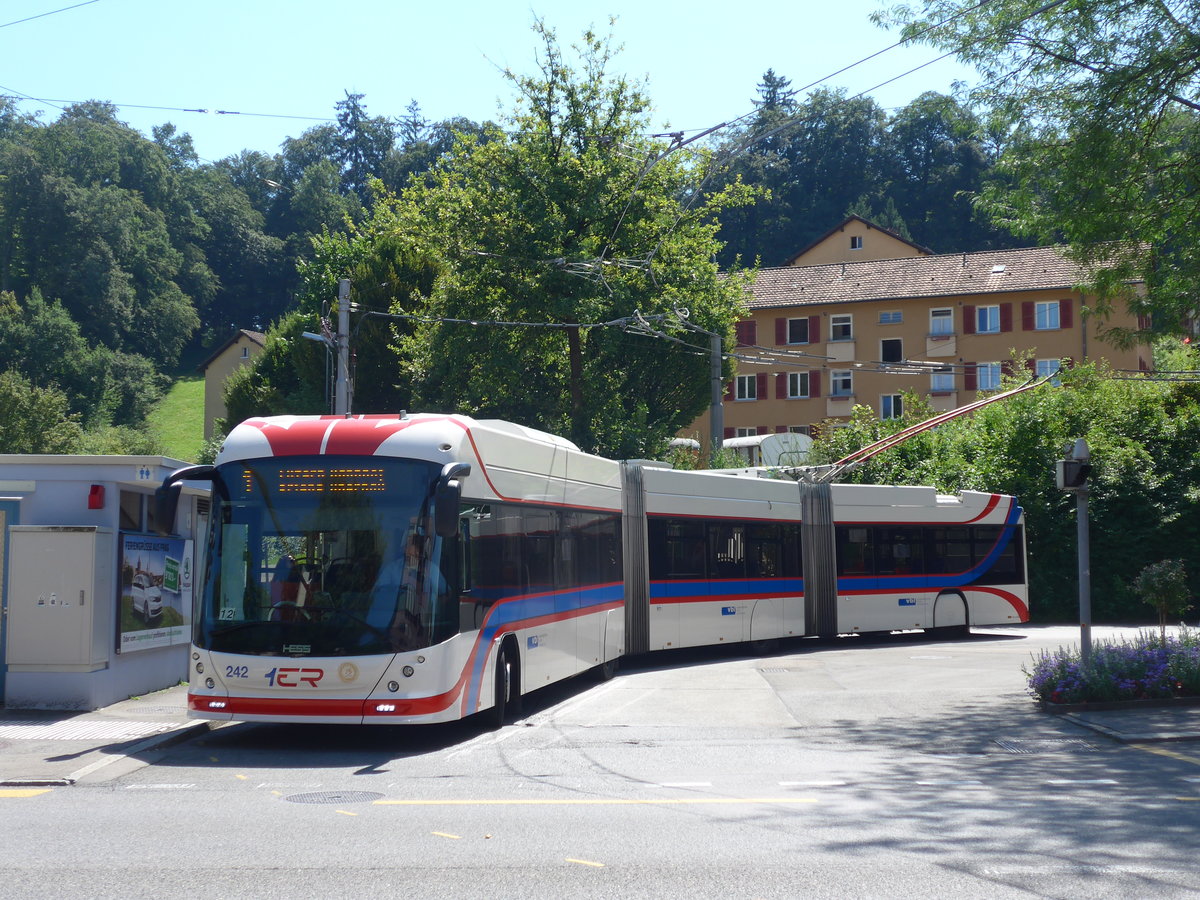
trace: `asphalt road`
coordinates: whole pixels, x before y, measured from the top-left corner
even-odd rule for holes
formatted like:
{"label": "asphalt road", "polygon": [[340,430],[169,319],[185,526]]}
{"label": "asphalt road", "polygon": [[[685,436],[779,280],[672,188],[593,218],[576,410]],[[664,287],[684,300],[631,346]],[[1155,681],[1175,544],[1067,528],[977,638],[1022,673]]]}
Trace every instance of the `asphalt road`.
{"label": "asphalt road", "polygon": [[748,656],[741,647],[638,658],[610,682],[572,681],[529,696],[523,722],[492,733],[476,723],[401,729],[234,724],[106,773],[104,779],[3,802],[0,897],[357,897],[384,892],[412,897],[1179,897],[1200,895],[1200,743],[1125,745],[1037,709],[1026,696],[1020,667],[1038,650],[1074,641],[1071,629],[1042,628],[977,634],[965,640],[935,642],[917,635],[788,644],[770,656]]}

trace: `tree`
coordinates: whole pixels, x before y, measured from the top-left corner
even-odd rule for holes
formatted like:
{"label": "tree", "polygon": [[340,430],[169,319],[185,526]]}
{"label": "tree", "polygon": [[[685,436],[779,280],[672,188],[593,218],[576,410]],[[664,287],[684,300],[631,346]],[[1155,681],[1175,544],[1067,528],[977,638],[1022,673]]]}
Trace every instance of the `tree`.
{"label": "tree", "polygon": [[[1200,156],[1195,149],[1200,133],[1200,52],[1200,6],[1186,0],[1055,0],[1000,0],[979,4],[963,0],[927,0],[915,6],[898,6],[878,20],[903,26],[904,36],[946,49],[979,70],[981,86],[971,96],[991,110],[994,127],[1010,132],[1010,145],[999,162],[1003,179],[987,189],[981,201],[985,209],[1009,230],[1046,242],[1066,241],[1075,259],[1092,269],[1098,299],[1095,312],[1102,314],[1115,302],[1126,302],[1136,311],[1155,311],[1157,329],[1171,330],[1196,312],[1200,285],[1200,254],[1195,253],[1194,226],[1200,219]],[[1144,301],[1128,286],[1131,279],[1143,279],[1149,292]]]}
{"label": "tree", "polygon": [[0,453],[17,454],[51,453],[56,454],[79,453],[83,445],[83,430],[75,418],[68,411],[67,397],[55,388],[39,388],[15,371],[0,372]]}
{"label": "tree", "polygon": [[[505,417],[568,436],[585,449],[621,456],[650,453],[704,409],[709,395],[707,338],[672,329],[693,345],[690,349],[591,325],[642,314],[668,314],[676,305],[689,308],[694,325],[725,335],[738,315],[744,291],[739,277],[721,277],[712,258],[717,248],[713,216],[733,200],[731,191],[699,198],[687,154],[648,138],[647,101],[639,86],[608,72],[614,53],[610,39],[587,32],[578,48],[579,71],[566,57],[552,30],[539,21],[534,27],[542,42],[538,73],[526,77],[508,73],[519,99],[503,130],[488,127],[484,141],[465,137],[429,173],[429,183],[412,185],[397,201],[397,217],[416,235],[422,251],[440,257],[444,271],[425,310],[431,317],[478,321],[484,324],[427,323],[399,343],[417,401],[428,407]],[[545,327],[525,328],[497,325],[495,321],[537,323]]]}

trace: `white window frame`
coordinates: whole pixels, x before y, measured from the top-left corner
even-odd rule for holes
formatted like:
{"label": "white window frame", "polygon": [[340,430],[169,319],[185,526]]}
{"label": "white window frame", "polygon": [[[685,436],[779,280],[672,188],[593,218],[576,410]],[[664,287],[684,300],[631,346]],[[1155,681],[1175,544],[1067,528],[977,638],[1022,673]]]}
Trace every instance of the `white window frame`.
{"label": "white window frame", "polygon": [[976,334],[1000,334],[1000,309],[999,305],[976,306]]}
{"label": "white window frame", "polygon": [[736,427],[734,430],[734,437],[753,437],[758,435],[757,427],[752,426],[750,427]]}
{"label": "white window frame", "polygon": [[787,395],[788,399],[808,399],[811,395],[811,373],[806,371],[804,372],[791,372],[787,373]]}
{"label": "white window frame", "polygon": [[886,394],[881,396],[880,409],[880,415],[882,420],[898,419],[903,416],[903,395],[898,394]]}
{"label": "white window frame", "polygon": [[736,380],[735,401],[754,401],[758,399],[757,394],[758,377],[756,373],[749,375],[737,375]]}
{"label": "white window frame", "polygon": [[1039,301],[1035,303],[1035,319],[1034,324],[1035,330],[1060,330],[1061,314],[1059,301]]}
{"label": "white window frame", "polygon": [[931,385],[930,389],[931,393],[949,393],[955,391],[955,373],[951,367],[945,366],[942,370],[931,372]]}
{"label": "white window frame", "polygon": [[830,373],[830,396],[834,398],[845,398],[854,396],[853,383],[853,370],[832,370]]}
{"label": "white window frame", "polygon": [[853,321],[853,314],[837,314],[830,316],[830,331],[829,342],[838,342],[854,340]]}
{"label": "white window frame", "polygon": [[897,310],[893,311],[881,311],[879,314],[879,324],[899,324],[903,322],[903,315],[902,311]]}
{"label": "white window frame", "polygon": [[[808,317],[800,317],[798,318],[788,318],[786,321],[787,325],[786,330],[786,341],[788,345],[801,345],[811,343],[811,334]],[[793,340],[792,329],[792,323],[803,323],[805,338],[804,340]]]}
{"label": "white window frame", "polygon": [[930,312],[930,336],[948,336],[954,334],[954,308],[932,308]]}
{"label": "white window frame", "polygon": [[863,249],[863,243],[864,245],[863,237],[859,235],[850,235],[850,250],[854,251]]}
{"label": "white window frame", "polygon": [[1000,362],[987,362],[976,364],[976,389],[980,391],[999,389],[1002,375],[1002,367]]}

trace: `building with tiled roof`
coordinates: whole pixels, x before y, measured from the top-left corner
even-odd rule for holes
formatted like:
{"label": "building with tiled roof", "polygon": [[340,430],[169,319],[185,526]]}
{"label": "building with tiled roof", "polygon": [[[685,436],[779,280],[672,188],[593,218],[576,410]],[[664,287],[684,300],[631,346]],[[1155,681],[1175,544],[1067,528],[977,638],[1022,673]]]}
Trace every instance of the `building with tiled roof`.
{"label": "building with tiled roof", "polygon": [[213,436],[215,419],[226,417],[227,413],[223,394],[226,381],[235,370],[250,363],[265,348],[265,335],[260,332],[243,329],[237,329],[197,367],[205,378],[204,397],[204,440],[209,440]]}
{"label": "building with tiled roof", "polygon": [[[1076,287],[1088,278],[1059,248],[1033,248],[938,255],[854,216],[793,258],[796,264],[758,270],[747,304],[749,316],[737,325],[736,375],[727,388],[722,410],[725,438],[792,431],[810,433],[818,423],[848,419],[854,405],[870,406],[882,419],[901,415],[905,391],[926,396],[935,410],[949,410],[973,401],[982,392],[995,389],[1014,354],[1029,354],[1032,373],[1049,374],[1073,362],[1103,358],[1117,369],[1146,369],[1152,364],[1149,345],[1120,349],[1100,341],[1097,322],[1085,314],[1089,298]],[[1114,310],[1106,325],[1145,326],[1124,310]],[[685,433],[708,437],[709,417],[707,413]]]}

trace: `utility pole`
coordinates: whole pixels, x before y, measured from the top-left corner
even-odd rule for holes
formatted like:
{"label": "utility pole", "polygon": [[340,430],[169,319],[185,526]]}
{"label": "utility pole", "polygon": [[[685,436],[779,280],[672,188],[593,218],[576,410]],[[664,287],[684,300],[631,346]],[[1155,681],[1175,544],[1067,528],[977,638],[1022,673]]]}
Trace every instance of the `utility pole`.
{"label": "utility pole", "polygon": [[339,281],[338,308],[338,329],[335,336],[336,350],[335,404],[334,415],[348,415],[350,410],[349,347],[350,279],[344,278]]}
{"label": "utility pole", "polygon": [[711,388],[710,411],[710,466],[715,463],[718,451],[722,447],[724,430],[723,421],[722,343],[721,334],[710,332],[710,372]]}
{"label": "utility pole", "polygon": [[1056,461],[1056,483],[1059,488],[1075,494],[1077,503],[1077,525],[1080,637],[1081,661],[1085,665],[1090,661],[1091,651],[1090,545],[1088,502],[1088,480],[1091,470],[1089,449],[1085,438],[1079,438],[1066,447],[1065,459]]}

